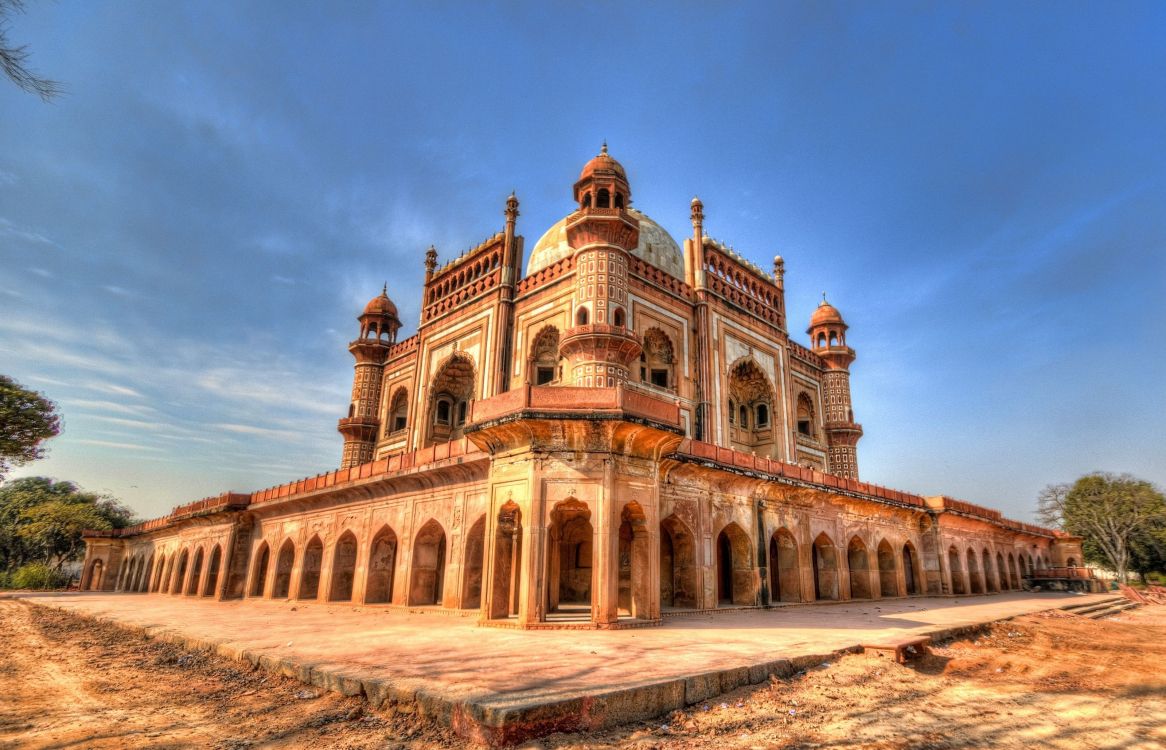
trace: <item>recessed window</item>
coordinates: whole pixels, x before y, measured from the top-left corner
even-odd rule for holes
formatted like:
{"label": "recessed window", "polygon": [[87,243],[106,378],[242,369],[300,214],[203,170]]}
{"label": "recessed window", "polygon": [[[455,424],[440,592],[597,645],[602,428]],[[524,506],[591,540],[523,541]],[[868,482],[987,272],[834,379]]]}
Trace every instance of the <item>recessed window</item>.
{"label": "recessed window", "polygon": [[451,403],[446,400],[441,400],[437,402],[435,416],[435,421],[439,424],[450,424],[451,412]]}
{"label": "recessed window", "polygon": [[756,408],[755,423],[758,428],[767,427],[769,424],[769,419],[768,406],[765,404],[758,404]]}
{"label": "recessed window", "polygon": [[536,385],[544,385],[550,383],[554,380],[554,367],[550,366],[539,366],[536,371]]}
{"label": "recessed window", "polygon": [[468,407],[468,402],[462,401],[457,404],[457,426],[462,426],[466,423]]}
{"label": "recessed window", "polygon": [[807,436],[811,435],[811,422],[808,420],[799,419],[798,422],[798,432],[802,434]]}
{"label": "recessed window", "polygon": [[653,369],[651,372],[651,384],[661,388],[668,388],[669,384],[668,379],[668,369]]}

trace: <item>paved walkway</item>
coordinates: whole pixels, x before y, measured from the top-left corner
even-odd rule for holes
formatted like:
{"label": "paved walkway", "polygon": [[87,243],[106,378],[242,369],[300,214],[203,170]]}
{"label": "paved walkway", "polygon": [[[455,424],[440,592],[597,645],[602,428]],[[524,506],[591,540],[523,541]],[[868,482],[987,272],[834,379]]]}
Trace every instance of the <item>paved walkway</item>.
{"label": "paved walkway", "polygon": [[[496,742],[571,726],[571,713],[607,712],[582,719],[583,725],[594,727],[645,716],[765,678],[768,673],[782,673],[779,662],[798,665],[865,642],[941,632],[1041,610],[1105,599],[1106,595],[1010,592],[995,595],[953,598],[915,598],[735,611],[667,618],[663,627],[624,630],[528,631],[477,627],[473,618],[344,605],[252,600],[220,602],[157,594],[74,593],[25,595],[26,600],[112,621],[162,637],[215,647],[223,653],[273,667],[334,688],[325,673],[390,684],[389,697],[417,694],[442,703],[438,718],[496,728],[508,723],[528,724],[530,730],[488,735],[469,727],[464,734]],[[614,692],[624,697],[601,707],[593,701]],[[363,691],[375,698],[367,682]]]}

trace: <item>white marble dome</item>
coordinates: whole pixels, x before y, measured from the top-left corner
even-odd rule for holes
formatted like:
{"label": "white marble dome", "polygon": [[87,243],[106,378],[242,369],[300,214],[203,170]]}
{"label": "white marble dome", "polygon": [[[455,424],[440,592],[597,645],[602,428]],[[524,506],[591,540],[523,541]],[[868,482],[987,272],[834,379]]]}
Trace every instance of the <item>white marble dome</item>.
{"label": "white marble dome", "polygon": [[[683,257],[679,246],[669,233],[646,215],[634,209],[628,209],[628,213],[636,217],[640,221],[639,241],[632,254],[661,270],[679,279],[684,279]],[[572,254],[567,238],[565,217],[547,230],[534,246],[527,263],[526,275],[529,276]]]}

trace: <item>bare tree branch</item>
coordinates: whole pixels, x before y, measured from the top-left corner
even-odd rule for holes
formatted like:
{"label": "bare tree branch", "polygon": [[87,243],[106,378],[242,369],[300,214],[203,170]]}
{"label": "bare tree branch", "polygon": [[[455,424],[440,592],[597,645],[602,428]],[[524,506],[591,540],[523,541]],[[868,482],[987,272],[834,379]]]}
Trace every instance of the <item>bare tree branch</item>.
{"label": "bare tree branch", "polygon": [[9,78],[24,91],[38,95],[44,101],[49,102],[63,91],[61,85],[56,81],[39,76],[26,65],[29,55],[27,45],[15,46],[9,39],[10,19],[13,14],[25,12],[24,0],[0,0],[0,67]]}

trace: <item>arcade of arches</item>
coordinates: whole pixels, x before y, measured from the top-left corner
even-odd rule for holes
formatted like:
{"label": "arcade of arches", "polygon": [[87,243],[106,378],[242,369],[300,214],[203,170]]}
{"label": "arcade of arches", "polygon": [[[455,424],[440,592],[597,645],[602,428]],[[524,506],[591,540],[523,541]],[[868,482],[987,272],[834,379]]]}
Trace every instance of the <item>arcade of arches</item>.
{"label": "arcade of arches", "polygon": [[350,401],[337,425],[344,441],[339,470],[266,489],[199,500],[131,529],[87,533],[82,585],[85,589],[224,599],[279,599],[473,611],[482,624],[510,627],[615,627],[660,622],[669,611],[922,595],[969,595],[1017,589],[1033,571],[1082,559],[1080,542],[961,501],[892,491],[859,481],[857,445],[863,434],[850,395],[850,367],[856,360],[841,312],[823,299],[810,316],[804,340],[785,309],[785,259],[764,270],[707,234],[701,201],[690,203],[691,234],[681,243],[634,205],[628,173],[604,148],[564,191],[564,215],[525,254],[516,195],[505,200],[503,229],[461,255],[439,264],[436,247],[417,255],[425,273],[417,332],[399,340],[402,321],[386,287],[360,312],[358,337],[347,345],[355,360]]}

